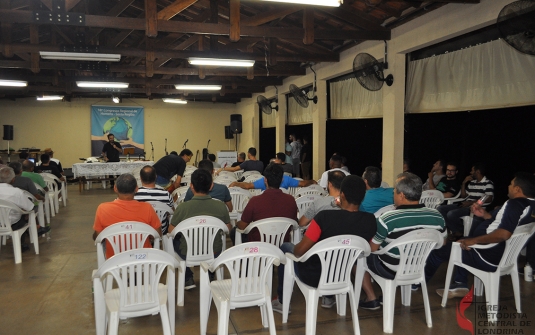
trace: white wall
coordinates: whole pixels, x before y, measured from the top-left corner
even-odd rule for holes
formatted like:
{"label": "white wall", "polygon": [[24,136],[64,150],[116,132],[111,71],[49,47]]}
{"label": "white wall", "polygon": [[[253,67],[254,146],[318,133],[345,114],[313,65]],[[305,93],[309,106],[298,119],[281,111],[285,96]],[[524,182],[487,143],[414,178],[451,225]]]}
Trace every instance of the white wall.
{"label": "white wall", "polygon": [[[152,100],[142,99],[132,100],[126,99],[119,105],[114,104],[108,99],[75,99],[70,102],[39,102],[34,99],[27,98],[14,101],[3,100],[0,109],[0,126],[5,124],[14,125],[14,141],[10,141],[10,147],[17,149],[25,147],[34,147],[42,149],[49,147],[55,151],[54,156],[62,161],[63,167],[70,167],[74,163],[79,163],[81,157],[91,156],[90,131],[91,105],[137,106],[143,106],[145,111],[145,149],[148,160],[151,156],[151,150],[150,141],[154,146],[154,156],[156,160],[164,155],[165,138],[167,138],[167,152],[175,151],[180,152],[185,141],[189,139],[187,148],[193,151],[195,159],[196,150],[200,150],[199,159],[202,159],[202,150],[210,139],[209,152],[214,153],[220,150],[228,150],[228,140],[225,140],[224,127],[230,125],[230,114],[236,113],[236,105],[230,104],[197,103],[191,102],[186,105],[168,104],[159,99]],[[1,141],[0,148],[7,149],[7,141]],[[251,127],[245,126],[246,130]]]}

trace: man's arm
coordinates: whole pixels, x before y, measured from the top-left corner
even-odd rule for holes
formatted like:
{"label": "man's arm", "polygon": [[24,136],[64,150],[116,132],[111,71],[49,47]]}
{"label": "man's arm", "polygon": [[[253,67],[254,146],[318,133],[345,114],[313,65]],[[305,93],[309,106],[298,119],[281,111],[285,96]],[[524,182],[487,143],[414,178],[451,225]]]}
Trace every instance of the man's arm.
{"label": "man's arm", "polygon": [[299,226],[303,227],[308,225],[312,220],[312,219],[307,218],[304,214],[299,220],[298,225],[299,223]]}
{"label": "man's arm", "polygon": [[379,250],[380,244],[376,244],[371,241],[369,242],[371,251],[372,252]]}
{"label": "man's arm", "polygon": [[303,180],[299,181],[298,187],[305,187],[315,184],[317,184],[318,183],[314,180]]}
{"label": "man's arm", "polygon": [[225,202],[225,204],[227,207],[230,213],[231,212],[233,211],[233,208],[232,201],[229,201]]}
{"label": "man's arm", "polygon": [[236,225],[239,229],[243,230],[250,224],[245,222],[241,220],[237,222]]}
{"label": "man's arm", "polygon": [[94,231],[93,236],[92,235],[93,240],[97,240],[96,239],[99,234],[98,232]]}
{"label": "man's arm", "polygon": [[302,240],[294,247],[294,254],[296,257],[300,257],[306,253],[313,245],[314,247],[315,242],[305,235]]}
{"label": "man's arm", "polygon": [[489,234],[479,236],[471,238],[463,239],[459,241],[462,249],[467,250],[471,250],[470,246],[476,244],[480,244],[499,243],[507,240],[511,237],[512,233],[505,229],[498,228]]}
{"label": "man's arm", "polygon": [[177,177],[173,185],[174,185],[175,189],[180,187],[182,176],[178,175],[177,176]]}
{"label": "man's arm", "polygon": [[121,147],[120,143],[116,142],[114,142],[113,147],[122,154],[123,152],[122,145]]}
{"label": "man's arm", "polygon": [[222,171],[228,171],[233,172],[241,170],[240,165],[233,167],[227,167],[229,166],[221,168],[215,173],[218,174]]}
{"label": "man's arm", "polygon": [[239,187],[243,189],[254,189],[254,185],[253,183],[239,182],[233,182],[228,186],[231,187]]}
{"label": "man's arm", "polygon": [[467,197],[466,186],[469,182],[473,180],[472,176],[467,176],[463,181],[461,187],[461,197],[465,198]]}

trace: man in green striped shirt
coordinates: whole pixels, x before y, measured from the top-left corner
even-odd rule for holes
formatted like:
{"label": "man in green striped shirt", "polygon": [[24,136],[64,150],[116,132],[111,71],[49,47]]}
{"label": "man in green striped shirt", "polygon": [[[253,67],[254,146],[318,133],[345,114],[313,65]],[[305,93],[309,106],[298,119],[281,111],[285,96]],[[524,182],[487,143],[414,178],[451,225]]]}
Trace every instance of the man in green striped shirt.
{"label": "man in green striped shirt", "polygon": [[[422,182],[419,177],[411,173],[406,172],[399,175],[396,181],[394,189],[394,203],[397,209],[383,214],[377,219],[377,230],[376,234],[370,242],[371,252],[376,251],[385,247],[396,239],[408,233],[417,229],[437,229],[445,234],[445,223],[441,214],[435,209],[426,208],[424,205],[419,203],[422,191]],[[397,248],[383,255],[379,256],[372,253],[367,259],[368,268],[375,273],[387,279],[394,279],[399,263],[399,252]],[[380,302],[375,295],[369,273],[365,273],[362,287],[368,299],[359,302],[359,307],[374,310],[380,308]]]}

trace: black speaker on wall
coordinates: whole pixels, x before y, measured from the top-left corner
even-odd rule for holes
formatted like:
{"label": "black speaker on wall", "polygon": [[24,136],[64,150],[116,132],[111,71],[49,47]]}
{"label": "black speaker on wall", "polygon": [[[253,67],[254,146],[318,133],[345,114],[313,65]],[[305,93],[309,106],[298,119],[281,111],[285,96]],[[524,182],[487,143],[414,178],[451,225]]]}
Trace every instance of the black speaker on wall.
{"label": "black speaker on wall", "polygon": [[233,139],[234,137],[233,132],[232,134],[231,126],[225,126],[225,139]]}
{"label": "black speaker on wall", "polygon": [[230,115],[231,119],[231,125],[230,123],[231,131],[235,134],[241,134],[242,132],[242,115],[240,114],[232,114]]}
{"label": "black speaker on wall", "polygon": [[[13,134],[14,136],[13,129],[13,125],[3,125],[3,130],[4,134],[3,139],[4,140],[12,141],[13,139]],[[241,125],[240,128],[241,130]]]}

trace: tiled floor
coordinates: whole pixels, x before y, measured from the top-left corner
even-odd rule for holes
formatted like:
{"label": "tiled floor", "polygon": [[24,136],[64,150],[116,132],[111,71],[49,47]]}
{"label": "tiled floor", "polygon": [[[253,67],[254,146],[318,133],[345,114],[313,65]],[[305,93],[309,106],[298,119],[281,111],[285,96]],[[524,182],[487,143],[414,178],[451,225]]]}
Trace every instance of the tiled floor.
{"label": "tiled floor", "polygon": [[[97,187],[80,195],[77,185],[70,185],[68,207],[61,207],[59,214],[52,219],[51,240],[40,239],[40,254],[36,256],[33,250],[23,253],[22,264],[15,265],[11,241],[0,250],[0,335],[48,334],[95,334],[93,303],[91,288],[91,273],[97,264],[95,248],[91,235],[95,210],[100,202],[113,200],[114,192]],[[413,293],[412,306],[408,307],[401,306],[399,289],[396,302],[394,334],[470,334],[458,326],[456,315],[456,306],[461,299],[451,300],[446,308],[440,307],[440,298],[434,291],[444,283],[445,268],[444,264],[440,272],[429,284],[429,294],[432,310],[433,328],[426,327],[421,291]],[[508,321],[497,328],[483,327],[483,319],[475,319],[476,307],[470,306],[465,314],[476,325],[475,334],[535,334],[535,283],[521,282],[523,315],[515,315],[514,301],[510,279],[505,277],[501,284],[500,301],[503,314],[501,321]],[[199,334],[199,292],[198,288],[185,292],[185,306],[176,309],[176,334]],[[262,328],[258,307],[231,311],[229,334],[267,334],[268,330]],[[352,334],[351,314],[348,306],[347,316],[343,317],[337,316],[335,308],[329,310],[318,308],[316,334]],[[274,313],[278,334],[305,334],[305,308],[303,295],[295,287],[292,299],[292,313],[287,324],[281,324],[281,314]],[[121,321],[118,334],[162,334],[159,315]],[[368,311],[360,309],[358,314],[362,334],[382,333],[382,310]],[[212,305],[208,327],[208,334],[216,334],[217,324],[216,308]]]}

